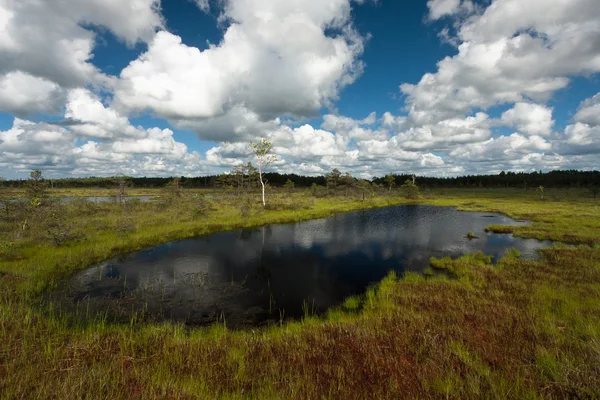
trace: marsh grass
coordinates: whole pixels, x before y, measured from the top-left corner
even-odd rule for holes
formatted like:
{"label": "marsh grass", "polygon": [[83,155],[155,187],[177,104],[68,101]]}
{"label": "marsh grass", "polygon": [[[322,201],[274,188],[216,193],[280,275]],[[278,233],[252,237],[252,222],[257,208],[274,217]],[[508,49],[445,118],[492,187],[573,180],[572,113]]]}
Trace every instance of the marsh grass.
{"label": "marsh grass", "polygon": [[[0,261],[0,393],[2,398],[92,398],[97,399],[160,398],[307,398],[457,398],[600,398],[600,213],[596,202],[585,200],[553,201],[554,192],[547,190],[543,203],[531,192],[447,191],[419,201],[428,204],[459,206],[464,210],[495,211],[532,221],[530,225],[511,228],[513,235],[559,240],[579,246],[557,245],[542,251],[540,261],[520,260],[518,252],[510,251],[493,267],[485,254],[466,255],[457,259],[432,259],[431,275],[407,273],[401,277],[391,274],[361,295],[350,298],[321,318],[308,313],[302,321],[243,331],[229,331],[224,320],[210,327],[190,329],[180,324],[146,324],[132,316],[129,323],[114,324],[99,315],[84,322],[49,305],[40,306],[39,295],[65,276],[94,262],[166,241],[222,230],[327,216],[332,213],[397,203],[407,200],[393,197],[370,199],[368,204],[330,198],[317,199],[310,209],[280,211],[255,209],[249,217],[242,218],[232,199],[220,199],[202,219],[193,216],[185,203],[159,210],[156,205],[141,203],[123,211],[110,204],[66,211],[65,220],[75,222],[86,238],[56,246],[42,232],[29,232],[14,238],[11,252],[23,259]],[[119,235],[114,229],[124,217],[130,218],[134,229]],[[3,221],[1,234],[11,238],[14,221]]]}
{"label": "marsh grass", "polygon": [[477,239],[478,237],[471,231],[469,231],[465,237],[470,240]]}

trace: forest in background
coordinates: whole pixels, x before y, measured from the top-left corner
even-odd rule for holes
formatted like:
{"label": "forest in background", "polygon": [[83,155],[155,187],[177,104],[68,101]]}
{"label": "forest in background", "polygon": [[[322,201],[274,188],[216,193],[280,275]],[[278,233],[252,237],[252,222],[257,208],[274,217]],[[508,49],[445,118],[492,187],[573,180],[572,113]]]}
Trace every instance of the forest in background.
{"label": "forest in background", "polygon": [[[471,175],[455,177],[435,177],[417,176],[416,181],[421,188],[474,188],[478,187],[487,188],[511,188],[534,189],[540,186],[548,188],[595,188],[600,187],[600,171],[557,170],[548,172],[504,172],[494,175]],[[270,185],[279,187],[285,185],[288,180],[294,183],[295,187],[310,187],[316,185],[326,186],[334,171],[345,177],[350,175],[342,175],[337,169],[327,174],[319,176],[303,176],[294,174],[264,173],[265,179]],[[48,180],[52,188],[112,188],[115,184],[116,177],[86,177],[84,178],[68,178]],[[236,175],[234,171],[228,174],[193,177],[180,177],[181,186],[187,188],[212,188],[233,185]],[[126,178],[135,188],[165,188],[174,177],[122,177],[118,179]],[[27,179],[21,180],[3,180],[0,184],[6,187],[18,188],[26,186]],[[390,174],[394,178],[393,185],[400,186],[407,180],[412,180],[413,175],[407,174]],[[371,180],[372,183],[387,186],[391,183],[388,177],[376,177]]]}

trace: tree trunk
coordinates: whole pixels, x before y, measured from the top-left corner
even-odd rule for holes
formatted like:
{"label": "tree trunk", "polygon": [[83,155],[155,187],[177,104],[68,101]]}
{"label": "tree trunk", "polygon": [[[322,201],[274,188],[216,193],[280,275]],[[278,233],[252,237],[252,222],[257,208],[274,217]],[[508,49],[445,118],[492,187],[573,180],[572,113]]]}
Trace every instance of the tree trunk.
{"label": "tree trunk", "polygon": [[265,194],[265,186],[264,182],[262,178],[262,172],[259,163],[259,178],[262,188],[262,199],[263,207],[266,207]]}

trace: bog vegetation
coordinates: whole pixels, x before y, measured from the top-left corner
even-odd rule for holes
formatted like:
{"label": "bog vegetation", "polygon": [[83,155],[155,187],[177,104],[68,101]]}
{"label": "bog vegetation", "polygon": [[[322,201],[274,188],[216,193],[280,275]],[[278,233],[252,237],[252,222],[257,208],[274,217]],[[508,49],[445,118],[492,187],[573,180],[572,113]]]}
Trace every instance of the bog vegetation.
{"label": "bog vegetation", "polygon": [[[600,209],[593,182],[560,189],[547,182],[530,182],[529,187],[432,187],[423,177],[391,176],[372,181],[361,180],[335,169],[318,180],[296,180],[292,175],[277,183],[248,163],[216,178],[209,189],[192,188],[181,178],[170,179],[158,188],[142,187],[126,176],[103,181],[100,189],[75,189],[45,180],[42,171],[33,171],[27,182],[8,182],[1,187],[0,250],[0,392],[4,398],[349,398],[599,398],[600,394]],[[46,292],[75,271],[114,256],[172,240],[230,229],[324,217],[337,212],[407,203],[453,206],[466,210],[498,212],[533,222],[523,226],[489,226],[490,231],[567,243],[543,250],[539,261],[524,261],[512,250],[494,267],[485,254],[466,255],[459,259],[433,259],[425,275],[390,276],[361,295],[349,299],[323,316],[306,315],[302,321],[246,331],[228,331],[226,323],[200,329],[169,323],[156,325],[132,318],[129,324],[113,324],[100,315],[81,321],[40,300]],[[65,202],[56,198],[69,195],[109,195],[113,201],[93,202],[84,199]],[[133,194],[150,194],[156,198],[146,202],[127,197]]]}

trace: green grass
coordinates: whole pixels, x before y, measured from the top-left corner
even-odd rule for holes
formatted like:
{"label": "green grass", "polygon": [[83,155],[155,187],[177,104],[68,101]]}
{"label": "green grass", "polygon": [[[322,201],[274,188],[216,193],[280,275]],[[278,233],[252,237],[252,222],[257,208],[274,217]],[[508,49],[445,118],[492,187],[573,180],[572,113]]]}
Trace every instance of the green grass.
{"label": "green grass", "polygon": [[397,197],[378,197],[366,203],[346,198],[316,199],[310,208],[258,211],[242,218],[234,200],[219,200],[205,218],[193,216],[194,205],[183,202],[170,208],[140,203],[125,210],[111,204],[88,210],[71,206],[65,218],[79,238],[58,247],[50,242],[41,228],[12,237],[21,221],[3,221],[2,239],[12,238],[13,246],[2,253],[0,285],[0,397],[7,398],[228,398],[361,398],[600,398],[600,204],[571,192],[546,192],[546,200],[539,201],[534,191],[471,190],[426,193],[419,203],[459,207],[465,210],[501,212],[533,223],[522,227],[494,227],[520,236],[559,240],[579,246],[560,245],[542,251],[541,261],[520,260],[518,252],[510,251],[493,268],[485,254],[466,255],[458,259],[433,259],[431,271],[426,276],[410,273],[400,277],[391,274],[379,284],[318,319],[309,312],[302,321],[247,331],[229,331],[222,325],[191,329],[172,324],[149,325],[137,323],[114,325],[100,319],[92,323],[77,322],[56,310],[53,314],[37,306],[38,295],[67,274],[113,255],[171,240],[228,229],[327,216],[333,213],[406,202]]}

